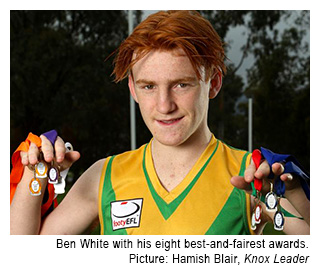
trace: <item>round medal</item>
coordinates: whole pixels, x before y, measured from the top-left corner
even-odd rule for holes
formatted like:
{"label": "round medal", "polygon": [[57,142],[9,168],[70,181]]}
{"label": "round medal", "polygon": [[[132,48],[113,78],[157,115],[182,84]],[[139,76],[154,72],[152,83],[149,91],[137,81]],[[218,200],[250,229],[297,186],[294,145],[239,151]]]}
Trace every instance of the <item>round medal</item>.
{"label": "round medal", "polygon": [[252,214],[251,223],[251,228],[252,230],[256,230],[256,224],[255,217],[255,213]]}
{"label": "round medal", "polygon": [[254,212],[255,218],[255,223],[258,224],[261,222],[261,217],[262,209],[261,205],[257,205]]}
{"label": "round medal", "polygon": [[281,211],[277,211],[274,216],[274,229],[280,231],[284,230],[283,229],[284,223],[284,216],[282,212]]}
{"label": "round medal", "polygon": [[45,178],[47,177],[47,173],[46,175],[48,169],[47,165],[44,161],[40,161],[35,167],[36,174],[38,178]]}
{"label": "round medal", "polygon": [[52,167],[49,169],[48,176],[48,181],[49,183],[54,184],[58,183],[58,178],[59,174],[58,169],[54,168],[56,167]]}
{"label": "round medal", "polygon": [[275,212],[277,208],[277,197],[275,193],[274,192],[270,192],[266,195],[265,200],[266,206],[266,210],[270,212]]}
{"label": "round medal", "polygon": [[30,182],[29,187],[31,194],[31,195],[36,196],[42,195],[41,194],[41,185],[40,181],[36,178],[33,178]]}

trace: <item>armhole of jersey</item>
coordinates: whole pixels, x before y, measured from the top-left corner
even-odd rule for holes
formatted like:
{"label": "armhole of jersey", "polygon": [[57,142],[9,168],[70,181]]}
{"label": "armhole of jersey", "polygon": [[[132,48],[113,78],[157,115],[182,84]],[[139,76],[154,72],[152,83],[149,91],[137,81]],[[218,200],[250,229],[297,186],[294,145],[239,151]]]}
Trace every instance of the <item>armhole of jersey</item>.
{"label": "armhole of jersey", "polygon": [[102,169],[100,177],[99,190],[99,211],[100,229],[100,234],[103,235],[104,233],[104,224],[102,212],[102,196],[104,184],[105,179],[105,175],[107,166],[110,159],[110,157],[107,157],[105,161]]}
{"label": "armhole of jersey", "polygon": [[[245,192],[245,214],[245,222],[247,229],[246,229],[251,235],[255,235],[254,231],[251,228],[251,196]],[[240,176],[244,177],[244,174],[245,170],[250,163],[251,161],[251,153],[247,152],[243,157],[240,170],[239,175]]]}

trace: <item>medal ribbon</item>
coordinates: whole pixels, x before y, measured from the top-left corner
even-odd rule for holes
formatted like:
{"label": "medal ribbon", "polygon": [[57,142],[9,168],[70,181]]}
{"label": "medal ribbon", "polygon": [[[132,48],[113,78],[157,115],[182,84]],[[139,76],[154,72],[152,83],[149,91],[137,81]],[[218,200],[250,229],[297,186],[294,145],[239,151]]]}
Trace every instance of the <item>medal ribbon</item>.
{"label": "medal ribbon", "polygon": [[[259,168],[262,157],[260,150],[256,149],[255,149],[252,154],[252,159],[255,165],[256,169],[258,169]],[[254,187],[256,190],[260,192],[262,188],[262,183],[263,183],[262,179],[260,179],[254,178]]]}
{"label": "medal ribbon", "polygon": [[49,131],[45,133],[42,134],[50,141],[53,146],[54,146],[56,139],[58,134],[56,130],[53,130]]}
{"label": "medal ribbon", "polygon": [[[15,151],[12,156],[12,167],[13,165],[10,175],[10,205],[13,199],[17,186],[21,179],[24,171],[24,167],[22,163],[21,164],[20,151],[27,152],[32,141],[38,148],[41,147],[41,139],[37,136],[33,134],[30,132],[26,140],[20,144],[18,148]],[[57,202],[54,198],[54,189],[53,185],[49,184],[47,186],[48,195],[45,194],[43,202],[41,209],[41,216],[44,216],[46,212],[50,209],[53,203],[54,203],[55,208],[57,206]],[[46,198],[47,196],[47,200],[45,200]]]}
{"label": "medal ribbon", "polygon": [[[310,199],[310,178],[309,174],[296,159],[294,156],[286,154],[280,154],[274,153],[271,151],[265,148],[261,147],[261,152],[262,156],[266,159],[270,167],[276,162],[280,162],[284,163],[284,172],[282,173],[289,173],[298,176],[300,180],[301,184],[302,187],[309,201]],[[275,192],[279,195],[283,195],[285,192],[285,187],[284,182],[280,180],[279,176],[275,181]],[[269,176],[269,177],[273,178],[273,175]]]}

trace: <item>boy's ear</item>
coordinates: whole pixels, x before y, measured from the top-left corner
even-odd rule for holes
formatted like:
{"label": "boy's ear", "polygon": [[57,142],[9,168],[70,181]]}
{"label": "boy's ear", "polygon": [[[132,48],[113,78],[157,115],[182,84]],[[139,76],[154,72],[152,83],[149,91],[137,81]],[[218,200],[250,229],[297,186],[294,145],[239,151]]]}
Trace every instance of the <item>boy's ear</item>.
{"label": "boy's ear", "polygon": [[135,101],[138,103],[138,101],[135,91],[133,76],[130,74],[129,73],[128,80],[128,84],[130,92]]}
{"label": "boy's ear", "polygon": [[217,71],[212,78],[210,82],[209,98],[211,99],[215,98],[218,94],[221,88],[222,84],[222,75],[221,71]]}

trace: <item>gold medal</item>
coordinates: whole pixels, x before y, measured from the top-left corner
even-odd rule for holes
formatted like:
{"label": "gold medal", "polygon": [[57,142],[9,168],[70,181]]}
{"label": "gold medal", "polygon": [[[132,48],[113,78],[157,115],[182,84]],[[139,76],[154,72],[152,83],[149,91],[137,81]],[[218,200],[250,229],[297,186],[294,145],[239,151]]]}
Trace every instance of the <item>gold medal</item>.
{"label": "gold medal", "polygon": [[36,178],[36,174],[34,170],[34,178],[30,181],[29,186],[30,192],[32,196],[37,196],[41,195],[41,185],[40,180]]}
{"label": "gold medal", "polygon": [[38,178],[45,178],[47,177],[47,173],[48,167],[46,163],[43,160],[39,162],[35,167],[35,171]]}

